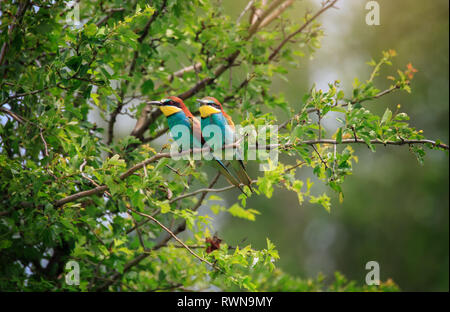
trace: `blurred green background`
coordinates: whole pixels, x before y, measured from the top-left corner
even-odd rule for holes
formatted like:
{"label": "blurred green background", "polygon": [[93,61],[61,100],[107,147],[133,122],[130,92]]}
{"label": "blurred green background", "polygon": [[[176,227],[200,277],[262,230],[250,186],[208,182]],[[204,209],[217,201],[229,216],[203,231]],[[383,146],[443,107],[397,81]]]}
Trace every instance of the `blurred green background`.
{"label": "blurred green background", "polygon": [[[336,269],[361,285],[365,282],[365,264],[373,259],[380,264],[381,280],[392,278],[404,291],[449,291],[449,160],[447,152],[429,151],[425,159],[425,165],[421,166],[406,147],[378,147],[376,153],[372,153],[364,146],[354,146],[360,162],[354,166],[354,174],[344,182],[345,201],[341,204],[335,196],[330,215],[321,207],[307,204],[299,207],[296,194],[278,189],[270,201],[263,196],[253,196],[248,202],[247,207],[258,209],[261,213],[254,223],[224,216],[218,222],[218,233],[230,244],[239,244],[243,239],[256,248],[264,248],[267,236],[276,244],[281,258],[277,265],[285,271],[301,277],[315,277],[320,272],[330,277]],[[404,68],[410,61],[419,71],[412,83],[412,94],[398,93],[388,95],[377,101],[364,104],[370,109],[382,114],[388,105],[392,109],[401,104],[402,110],[411,116],[411,124],[418,129],[423,129],[427,137],[449,142],[448,110],[449,106],[449,36],[449,4],[447,0],[426,1],[396,0],[380,0],[381,26],[368,26],[365,22],[365,1],[341,0],[338,4],[339,9],[329,11],[319,18],[325,29],[322,47],[312,58],[304,57],[301,68],[289,72],[289,83],[279,79],[274,81],[273,88],[274,93],[283,92],[291,105],[297,109],[301,107],[301,99],[315,82],[319,88],[327,88],[327,83],[338,79],[348,92],[354,79],[367,80],[371,68],[365,64],[372,58],[379,59],[382,50],[393,49],[399,52],[392,67],[387,67],[375,81],[382,89],[389,86],[386,76],[395,73],[395,68]],[[320,1],[297,1],[288,14],[300,23],[306,9],[318,9]],[[239,0],[227,0],[222,2],[231,16],[237,16],[247,2]],[[311,177],[311,172],[306,171],[299,173],[299,178]],[[263,173],[251,166],[253,178]],[[279,121],[286,120],[286,112],[279,111]],[[333,132],[332,121],[328,120],[324,124]],[[232,205],[236,194],[232,193],[227,197]],[[322,186],[320,182],[315,185],[317,193]]]}
{"label": "blurred green background", "polygon": [[[250,244],[255,248],[266,248],[266,236],[276,245],[281,258],[277,263],[284,271],[303,278],[316,277],[320,272],[330,277],[338,270],[361,285],[365,283],[366,263],[373,260],[380,264],[381,280],[392,278],[404,291],[449,291],[449,153],[428,150],[422,167],[406,146],[378,146],[375,154],[366,147],[353,145],[360,162],[354,165],[354,174],[347,178],[343,186],[345,199],[342,205],[334,195],[331,213],[327,213],[321,206],[306,204],[300,208],[296,194],[279,188],[269,201],[265,196],[252,196],[247,203],[247,208],[258,209],[262,213],[252,222],[230,217],[226,213],[215,217],[206,206],[200,210],[214,216],[218,235],[231,245]],[[365,63],[373,59],[380,59],[382,50],[395,49],[398,54],[391,67],[387,66],[375,80],[376,86],[383,90],[390,86],[386,76],[396,74],[396,68],[404,69],[409,62],[419,70],[411,84],[413,93],[397,92],[363,105],[381,115],[388,105],[394,111],[398,103],[411,118],[411,125],[422,130],[427,138],[449,142],[449,0],[420,1],[416,0],[379,0],[381,26],[368,26],[365,22],[367,0],[340,0],[337,5],[338,9],[329,10],[319,18],[325,30],[322,46],[312,58],[305,56],[299,69],[290,69],[288,82],[275,77],[272,89],[273,93],[284,93],[290,105],[297,111],[302,106],[301,99],[315,83],[318,88],[327,89],[328,82],[339,81],[349,95],[355,76],[361,81],[368,79],[372,68]],[[314,11],[320,7],[320,0],[296,0],[287,15],[300,24],[307,9]],[[221,0],[227,13],[236,18],[248,2],[241,0]],[[118,120],[118,136],[128,135],[135,123],[123,115]],[[335,132],[334,116],[327,116],[323,124],[330,136]],[[234,190],[223,194],[231,207],[239,193]],[[333,195],[320,181],[314,185],[315,195],[326,191]],[[248,163],[251,175],[254,179],[261,174],[256,164]],[[299,179],[314,178],[308,169],[297,174]],[[286,111],[278,110],[277,114],[280,123],[288,117]],[[241,81],[246,73],[233,73],[237,80]],[[168,138],[163,137],[154,144],[163,144]],[[242,120],[242,116],[233,116],[236,122]],[[293,159],[282,158],[283,161],[294,163]],[[226,185],[222,178],[220,187]]]}

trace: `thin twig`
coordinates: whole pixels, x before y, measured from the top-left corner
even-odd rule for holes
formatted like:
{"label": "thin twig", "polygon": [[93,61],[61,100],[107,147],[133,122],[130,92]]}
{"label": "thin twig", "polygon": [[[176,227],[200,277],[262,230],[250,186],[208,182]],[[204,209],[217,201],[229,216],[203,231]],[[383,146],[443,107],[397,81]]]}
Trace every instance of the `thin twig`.
{"label": "thin twig", "polygon": [[43,130],[44,129],[40,128],[40,137],[44,145],[44,150],[45,152],[44,154],[47,158],[49,155],[48,150],[48,146],[46,141],[43,135]]}
{"label": "thin twig", "polygon": [[104,12],[107,13],[103,18],[96,23],[97,28],[98,27],[100,26],[108,20],[113,14],[113,13],[117,12],[121,12],[125,10],[124,8],[112,8]]}
{"label": "thin twig", "polygon": [[320,113],[320,109],[318,112],[317,110],[318,120],[318,139],[321,140],[322,136],[321,120],[322,118]]}
{"label": "thin twig", "polygon": [[12,25],[8,25],[8,33],[6,37],[7,39],[3,44],[1,49],[0,52],[0,67],[2,66],[6,58],[6,54],[9,47],[10,41],[11,39],[12,41],[12,34],[18,24],[19,24],[23,17],[26,11],[30,5],[30,1],[27,1],[23,2],[19,2],[18,7],[16,14],[13,19]]}
{"label": "thin twig", "polygon": [[262,23],[269,14],[270,14],[285,0],[273,0],[269,5],[260,15],[256,15],[256,22],[252,23],[249,29],[249,35],[251,35],[259,30]]}
{"label": "thin twig", "polygon": [[[86,159],[84,159],[83,163],[80,165],[79,170],[82,177],[86,179],[90,182],[96,187],[100,187],[100,185],[94,181],[94,180],[89,177],[83,172],[84,168],[87,163]],[[112,196],[106,189],[105,192],[108,196],[112,198]]]}
{"label": "thin twig", "polygon": [[[213,192],[217,193],[226,191],[238,187],[234,185],[230,185],[225,187],[216,189],[212,188],[205,188],[199,189],[190,193],[187,193],[179,196],[172,199],[169,203],[172,203],[188,197],[194,196],[201,193],[206,192]],[[257,182],[255,181],[251,181],[252,184]]]}
{"label": "thin twig", "polygon": [[[332,139],[323,139],[319,140],[309,140],[297,142],[298,143],[276,144],[267,145],[264,147],[252,145],[247,148],[251,149],[259,149],[263,148],[267,150],[280,149],[285,149],[293,147],[297,145],[331,144],[348,144],[355,143],[366,144],[365,140],[359,139],[357,141],[350,139],[342,140],[340,143]],[[211,150],[207,147],[202,149],[193,149],[174,154],[168,153],[159,153],[132,167],[118,177],[121,181],[130,176],[135,172],[143,167],[143,166],[156,161],[162,158],[170,158],[174,156],[178,157],[192,153],[199,153]],[[66,197],[55,202],[54,205],[58,207],[81,198],[105,192],[109,188],[105,185],[88,190],[79,192]],[[370,141],[371,144],[396,145],[425,144],[429,144],[444,149],[449,150],[449,146],[443,143],[437,143],[434,141],[425,139],[417,140],[386,141],[383,141],[376,139]],[[225,146],[225,148],[236,147],[239,142]]]}
{"label": "thin twig", "polygon": [[58,84],[54,84],[56,85],[48,86],[47,86],[41,89],[35,90],[28,92],[22,93],[18,93],[11,96],[7,97],[5,101],[0,104],[0,106],[4,104],[9,102],[10,100],[18,98],[36,94],[43,92],[49,89],[54,87],[58,87]]}
{"label": "thin twig", "polygon": [[48,145],[43,135],[44,129],[35,123],[30,121],[23,117],[15,113],[10,110],[3,107],[0,107],[0,112],[4,112],[5,113],[21,124],[29,123],[30,124],[39,129],[39,135],[43,143],[44,147],[44,153],[43,151],[44,156],[48,157],[49,155],[48,149]]}
{"label": "thin twig", "polygon": [[187,175],[182,173],[177,169],[174,168],[169,165],[166,164],[165,167],[166,167],[171,170],[171,171],[175,173],[179,176],[187,176]]}
{"label": "thin twig", "polygon": [[337,156],[336,158],[337,152],[337,145],[333,145],[333,167],[332,169],[333,175],[332,179],[336,178],[335,177],[335,171],[337,160]]}
{"label": "thin twig", "polygon": [[[345,139],[340,142],[336,140],[332,139],[322,139],[320,140],[310,140],[300,141],[295,143],[281,144],[276,144],[266,145],[265,148],[267,150],[278,148],[289,148],[301,145],[328,144],[350,144],[355,143],[362,144],[366,144],[365,140],[359,139]],[[432,140],[424,139],[403,140],[397,141],[385,141],[374,139],[367,142],[372,144],[389,145],[400,145],[423,144],[429,144],[442,149],[449,150],[449,146],[443,143],[439,143],[439,144]],[[255,147],[253,146],[249,146],[250,149]]]}
{"label": "thin twig", "polygon": [[150,219],[157,224],[168,233],[190,253],[195,257],[201,261],[216,269],[218,269],[216,266],[205,259],[198,255],[191,249],[169,229],[155,218],[152,216],[135,210],[131,208],[128,209],[139,215]]}
{"label": "thin twig", "polygon": [[324,165],[326,170],[327,168],[328,170],[328,166],[327,164],[324,160],[321,155],[316,148],[315,145],[311,144],[313,145],[311,145],[321,161]]}
{"label": "thin twig", "polygon": [[[137,226],[137,222],[132,213],[129,213],[133,221],[134,224],[134,228],[135,226],[139,241],[144,251],[148,251],[144,243],[144,241],[142,237],[142,232],[141,234],[140,228],[141,227]],[[147,218],[148,220],[152,220],[153,219]]]}
{"label": "thin twig", "polygon": [[[147,223],[151,220],[149,219],[145,219],[142,221],[137,223],[130,229],[126,231],[126,234],[129,234],[138,228]],[[159,208],[152,213],[153,218],[154,217],[160,213],[161,209]]]}
{"label": "thin twig", "polygon": [[[271,54],[267,60],[262,63],[267,64],[274,60],[276,55],[278,54],[287,42],[305,30],[308,25],[319,16],[335,4],[339,0],[334,0],[332,4],[324,5],[324,7],[320,10],[313,16],[306,21],[298,30],[292,33],[281,42],[277,47]],[[280,8],[276,11],[272,13],[274,15],[270,15],[266,18],[270,18],[270,21],[267,22],[263,21],[264,25],[259,25],[260,28],[267,25],[272,20],[282,13],[288,6],[292,4],[292,2],[288,1],[282,4]],[[252,80],[248,78],[243,81],[235,91],[233,95],[227,96],[224,100],[225,103],[230,100],[236,96],[236,92],[244,87]],[[283,124],[281,128],[284,128],[291,119]],[[251,77],[256,73],[252,73],[252,76]]]}
{"label": "thin twig", "polygon": [[266,26],[271,23],[271,22],[282,14],[287,8],[293,4],[294,0],[286,0],[285,2],[281,4],[278,8],[266,17],[262,22],[259,27],[262,28]]}
{"label": "thin twig", "polygon": [[[377,99],[394,91],[400,88],[396,85],[380,92],[372,97],[370,97],[358,100],[357,99],[347,100],[343,103],[333,105],[333,108],[340,107],[346,107],[350,104],[354,105],[355,104],[360,104],[367,101]],[[305,111],[309,114],[309,113],[313,113],[318,111],[319,109],[314,107],[306,109],[303,109],[298,113],[293,116],[281,124],[280,124],[278,128],[281,129],[285,128],[291,121],[299,116]]]}
{"label": "thin twig", "polygon": [[[232,67],[240,54],[240,50],[237,50],[226,58],[224,63],[217,67],[212,76],[204,78],[198,82],[188,90],[178,95],[180,99],[185,100],[193,96],[211,84],[227,70]],[[138,120],[133,130],[131,135],[141,138],[148,127],[151,124],[161,115],[161,111],[158,109],[151,111],[151,108],[147,106]],[[247,36],[242,40],[248,41],[256,34],[263,19],[273,11],[284,0],[275,0],[256,22],[252,24],[248,30]],[[192,70],[196,68],[194,63]]]}
{"label": "thin twig", "polygon": [[22,124],[25,122],[24,118],[3,107],[0,107],[0,112],[4,112],[5,113],[11,117],[18,122]]}
{"label": "thin twig", "polygon": [[[149,253],[142,253],[124,265],[123,273],[116,272],[112,275],[110,281],[106,282],[97,289],[100,291],[105,290],[111,285],[115,283],[122,275],[133,267],[139,264],[143,260],[149,256]],[[166,232],[166,236],[161,239],[157,245],[152,248],[152,251],[155,251],[167,245],[167,244],[173,236]],[[207,191],[204,191],[200,197],[198,202],[192,209],[192,211],[196,211],[202,204],[206,197],[208,193]],[[177,226],[172,232],[176,235],[182,232],[186,229],[186,220],[185,220]],[[217,182],[220,176],[219,172],[213,179],[207,188],[212,188]]]}
{"label": "thin twig", "polygon": [[237,20],[236,19],[236,24],[240,24],[240,22],[242,18],[245,14],[252,6],[255,0],[250,0],[244,9],[240,14]]}
{"label": "thin twig", "polygon": [[[129,80],[125,80],[125,85],[122,89],[121,95],[121,99],[114,111],[110,114],[110,118],[108,122],[108,132],[107,143],[108,145],[113,142],[114,134],[114,126],[116,122],[117,117],[121,112],[124,105],[123,98],[125,90],[129,84]],[[149,33],[150,27],[152,24],[165,9],[167,4],[167,0],[164,0],[159,10],[155,11],[153,15],[149,19],[145,26],[141,35],[137,40],[140,45]],[[133,77],[136,64],[139,54],[138,50],[135,50],[130,66],[128,73],[128,77]]]}
{"label": "thin twig", "polygon": [[289,172],[303,165],[304,164],[306,163],[302,161],[303,162],[298,162],[297,164],[292,166],[285,169],[284,172],[285,173]]}
{"label": "thin twig", "polygon": [[299,28],[286,37],[275,49],[271,54],[269,57],[269,61],[275,58],[284,46],[286,44],[294,37],[300,33],[309,26],[310,23],[319,17],[319,16],[330,8],[334,6],[338,0],[332,0],[334,1],[329,1],[325,2],[322,8],[313,15],[313,16],[306,20],[306,22]]}

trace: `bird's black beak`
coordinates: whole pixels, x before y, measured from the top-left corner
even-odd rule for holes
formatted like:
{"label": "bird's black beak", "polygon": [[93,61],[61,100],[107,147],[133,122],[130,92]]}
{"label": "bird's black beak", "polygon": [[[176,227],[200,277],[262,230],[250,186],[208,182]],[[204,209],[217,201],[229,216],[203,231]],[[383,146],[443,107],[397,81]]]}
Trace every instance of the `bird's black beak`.
{"label": "bird's black beak", "polygon": [[163,104],[159,101],[150,101],[148,104],[156,106],[160,106]]}

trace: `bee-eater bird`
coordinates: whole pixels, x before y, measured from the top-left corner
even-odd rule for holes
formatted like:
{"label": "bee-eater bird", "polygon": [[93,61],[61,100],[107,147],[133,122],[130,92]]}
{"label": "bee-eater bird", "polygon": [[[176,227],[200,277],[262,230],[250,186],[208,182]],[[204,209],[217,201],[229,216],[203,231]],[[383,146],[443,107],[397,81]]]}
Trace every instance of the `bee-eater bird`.
{"label": "bee-eater bird", "polygon": [[[220,102],[213,97],[207,96],[206,98],[196,100],[200,103],[201,127],[203,133],[206,126],[213,125],[218,126],[221,132],[221,143],[223,146],[235,143],[235,138],[236,140],[234,123],[232,119],[224,110]],[[242,158],[240,150],[237,147],[233,156],[237,156],[235,160],[230,160],[231,165],[241,183],[248,186],[252,192],[251,181],[252,181],[248,175],[244,164]]]}
{"label": "bee-eater bird", "polygon": [[[178,126],[185,126],[189,130],[190,144],[190,148],[199,148],[204,147],[205,142],[202,136],[200,123],[197,118],[196,119],[179,97],[171,96],[160,101],[151,101],[150,104],[158,106],[167,119],[170,131],[175,141],[179,138],[179,131],[173,130]],[[213,156],[214,164],[229,182],[231,184],[237,187],[245,194],[240,185],[239,181],[229,170],[223,163],[223,162]]]}

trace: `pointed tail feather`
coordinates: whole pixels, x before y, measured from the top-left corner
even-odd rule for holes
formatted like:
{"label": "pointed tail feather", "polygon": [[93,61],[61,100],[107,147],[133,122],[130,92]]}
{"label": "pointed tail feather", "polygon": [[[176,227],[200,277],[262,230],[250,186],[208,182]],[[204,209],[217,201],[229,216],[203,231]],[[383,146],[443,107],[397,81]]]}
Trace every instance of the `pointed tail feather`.
{"label": "pointed tail feather", "polygon": [[241,186],[239,185],[241,184],[238,180],[229,170],[221,161],[215,158],[214,158],[216,165],[219,170],[229,183],[239,188],[239,189],[242,193],[246,195]]}
{"label": "pointed tail feather", "polygon": [[248,186],[252,193],[253,192],[254,192],[251,186],[252,182],[251,178],[249,177],[244,164],[242,160],[233,160],[232,162],[231,160],[232,166],[237,176],[241,183],[247,186]]}
{"label": "pointed tail feather", "polygon": [[254,192],[251,186],[252,182],[252,180],[249,176],[247,172],[246,167],[242,159],[244,159],[242,157],[241,150],[238,148],[235,153],[236,153],[237,160],[232,160],[231,162],[234,169],[241,183],[247,186],[248,186],[252,193],[253,192]]}

